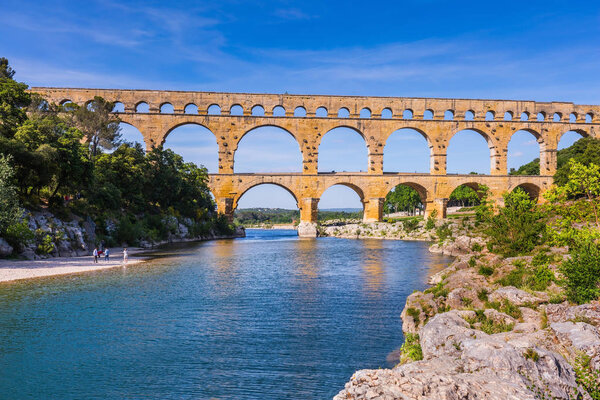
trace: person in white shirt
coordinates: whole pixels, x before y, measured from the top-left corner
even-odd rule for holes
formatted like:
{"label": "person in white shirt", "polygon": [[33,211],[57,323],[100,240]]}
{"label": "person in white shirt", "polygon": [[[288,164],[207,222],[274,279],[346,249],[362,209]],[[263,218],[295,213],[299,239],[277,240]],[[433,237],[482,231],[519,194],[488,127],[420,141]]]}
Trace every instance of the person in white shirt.
{"label": "person in white shirt", "polygon": [[97,246],[93,251],[94,263],[98,263],[98,251]]}
{"label": "person in white shirt", "polygon": [[123,258],[124,264],[127,264],[128,260],[128,253],[127,248],[124,248],[123,251]]}

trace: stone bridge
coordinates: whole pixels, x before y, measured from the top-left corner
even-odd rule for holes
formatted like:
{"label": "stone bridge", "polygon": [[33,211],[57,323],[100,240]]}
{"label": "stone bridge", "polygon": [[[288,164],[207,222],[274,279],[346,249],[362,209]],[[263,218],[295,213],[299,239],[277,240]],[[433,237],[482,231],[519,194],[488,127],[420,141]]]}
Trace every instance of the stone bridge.
{"label": "stone bridge", "polygon": [[[551,185],[556,166],[557,143],[565,132],[574,131],[584,136],[598,137],[600,130],[600,106],[575,104],[567,102],[545,102],[505,100],[295,95],[103,89],[51,88],[33,87],[31,91],[39,93],[51,102],[62,104],[69,102],[85,105],[97,95],[115,103],[119,118],[142,132],[147,148],[163,144],[170,132],[181,125],[196,124],[207,128],[215,135],[219,151],[219,172],[210,176],[209,185],[220,211],[231,218],[241,196],[249,189],[260,184],[273,184],[283,187],[294,196],[301,212],[301,221],[312,225],[316,222],[317,204],[323,192],[332,185],[346,185],[359,195],[364,206],[364,220],[369,221],[381,220],[383,201],[387,193],[398,184],[405,184],[416,189],[426,207],[426,216],[436,209],[439,218],[445,217],[447,199],[456,187],[465,184],[475,188],[482,184],[488,185],[495,200],[500,200],[502,193],[520,186],[536,198]],[[234,174],[234,161],[239,142],[251,130],[265,126],[279,127],[288,132],[297,142],[302,155],[302,173]],[[364,138],[368,151],[368,171],[364,173],[318,173],[318,151],[322,136],[339,126],[353,129]],[[386,141],[393,132],[404,128],[415,129],[426,139],[430,149],[430,174],[383,173],[383,158]],[[488,143],[491,163],[491,175],[450,175],[446,173],[446,155],[449,142],[454,134],[467,129],[478,132]],[[540,176],[511,176],[507,174],[507,148],[512,135],[521,130],[529,132],[537,139],[540,149]]]}

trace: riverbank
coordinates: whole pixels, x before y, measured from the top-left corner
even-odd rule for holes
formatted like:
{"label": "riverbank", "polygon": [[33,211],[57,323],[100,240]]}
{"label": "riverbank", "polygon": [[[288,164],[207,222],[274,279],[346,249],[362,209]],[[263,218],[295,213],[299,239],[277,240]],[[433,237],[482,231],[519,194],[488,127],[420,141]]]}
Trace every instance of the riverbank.
{"label": "riverbank", "polygon": [[[569,257],[565,248],[540,247],[530,256],[504,258],[489,251],[483,238],[476,235],[468,222],[440,222],[435,230],[448,236],[429,247],[429,251],[457,256],[445,269],[429,277],[430,289],[415,292],[408,297],[401,315],[405,340],[397,367],[390,369],[357,371],[335,399],[471,399],[502,400],[509,398],[523,400],[549,398],[572,399],[596,399],[600,388],[600,301],[575,306],[566,301],[564,289],[559,284],[559,265]],[[385,232],[381,227],[370,232]]]}
{"label": "riverbank", "polygon": [[40,260],[0,260],[0,282],[8,282],[35,278],[82,273],[133,265],[143,262],[147,258],[140,255],[148,249],[136,248],[128,248],[129,258],[126,266],[123,261],[123,253],[122,249],[111,249],[110,261],[105,261],[103,256],[95,264],[92,256],[64,257],[58,257]]}
{"label": "riverbank", "polygon": [[7,282],[44,277],[92,272],[101,270],[138,264],[150,258],[143,255],[158,247],[176,243],[183,243],[213,240],[231,239],[239,237],[245,237],[245,231],[239,228],[234,235],[218,236],[214,235],[209,238],[195,239],[180,239],[176,241],[164,241],[155,243],[151,246],[134,248],[128,247],[129,258],[126,265],[123,261],[123,248],[110,248],[110,261],[105,261],[103,256],[99,258],[98,263],[94,263],[93,257],[89,255],[70,257],[57,257],[33,260],[18,260],[0,259],[0,282]]}

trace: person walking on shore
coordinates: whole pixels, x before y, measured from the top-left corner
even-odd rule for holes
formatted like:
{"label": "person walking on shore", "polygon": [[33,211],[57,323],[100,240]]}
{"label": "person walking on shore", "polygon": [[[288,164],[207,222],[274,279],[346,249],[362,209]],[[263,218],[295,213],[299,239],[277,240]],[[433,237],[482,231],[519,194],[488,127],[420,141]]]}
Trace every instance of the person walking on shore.
{"label": "person walking on shore", "polygon": [[106,248],[104,253],[105,255],[105,261],[109,261],[109,254],[110,256],[109,250],[110,249]]}
{"label": "person walking on shore", "polygon": [[98,263],[98,251],[97,246],[93,251],[94,263]]}
{"label": "person walking on shore", "polygon": [[124,264],[127,264],[128,260],[128,253],[127,248],[124,248],[123,251],[123,258]]}

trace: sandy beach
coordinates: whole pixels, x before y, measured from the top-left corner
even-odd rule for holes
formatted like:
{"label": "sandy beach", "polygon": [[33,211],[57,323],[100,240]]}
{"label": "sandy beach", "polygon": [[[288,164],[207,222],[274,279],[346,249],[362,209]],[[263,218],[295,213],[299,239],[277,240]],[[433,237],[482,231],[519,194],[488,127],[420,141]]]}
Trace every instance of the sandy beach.
{"label": "sandy beach", "polygon": [[[98,263],[94,263],[93,256],[65,257],[59,257],[40,260],[0,260],[0,282],[4,282],[35,278],[95,271],[123,266],[123,256],[122,249],[111,249],[110,261],[104,261],[103,256],[99,259]],[[127,265],[133,265],[144,261],[146,258],[138,256],[144,249],[140,249],[128,248],[129,254],[129,259]]]}

